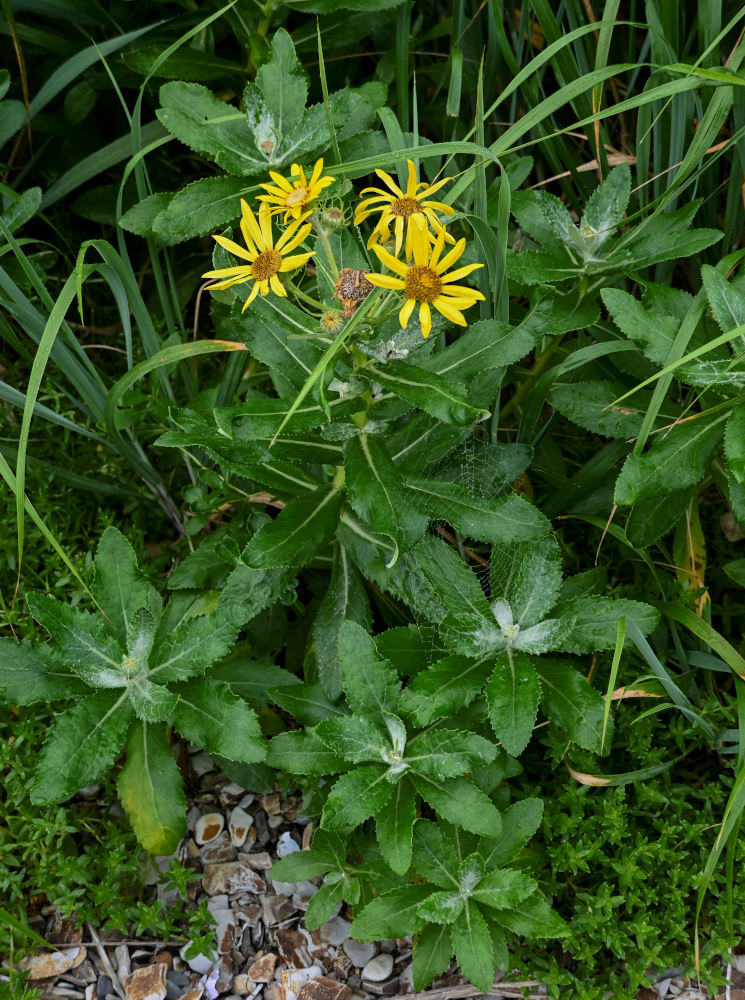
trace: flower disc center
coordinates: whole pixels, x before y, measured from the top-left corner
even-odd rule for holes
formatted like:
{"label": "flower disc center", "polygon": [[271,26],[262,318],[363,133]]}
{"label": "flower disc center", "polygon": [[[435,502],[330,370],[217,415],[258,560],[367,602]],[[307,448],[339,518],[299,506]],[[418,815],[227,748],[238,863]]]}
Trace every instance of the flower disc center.
{"label": "flower disc center", "polygon": [[405,280],[405,298],[414,299],[419,302],[432,302],[439,295],[442,288],[442,281],[434,269],[424,266],[411,266]]}
{"label": "flower disc center", "polygon": [[421,213],[422,209],[418,199],[407,197],[397,198],[391,203],[390,211],[392,215],[407,218],[414,214]]}
{"label": "flower disc center", "polygon": [[268,250],[259,254],[251,265],[250,270],[252,277],[258,280],[265,280],[271,278],[279,271],[282,264],[282,256],[277,250]]}
{"label": "flower disc center", "polygon": [[286,200],[286,206],[293,207],[304,204],[308,200],[310,193],[307,187],[299,186],[287,195]]}

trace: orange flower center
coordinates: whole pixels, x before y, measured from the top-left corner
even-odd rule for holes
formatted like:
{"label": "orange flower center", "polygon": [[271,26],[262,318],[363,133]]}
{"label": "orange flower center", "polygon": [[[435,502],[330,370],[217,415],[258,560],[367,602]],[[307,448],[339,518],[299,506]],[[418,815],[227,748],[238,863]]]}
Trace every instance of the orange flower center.
{"label": "orange flower center", "polygon": [[282,264],[282,255],[277,251],[272,249],[263,252],[251,263],[250,270],[252,277],[258,280],[267,280],[279,271]]}
{"label": "orange flower center", "polygon": [[440,294],[442,287],[441,279],[434,269],[424,266],[411,266],[408,271],[405,281],[405,297],[420,302],[432,302]]}
{"label": "orange flower center", "polygon": [[408,218],[411,215],[423,212],[418,199],[407,197],[393,199],[390,210],[392,215]]}
{"label": "orange flower center", "polygon": [[287,195],[285,203],[287,207],[295,207],[299,205],[303,205],[309,199],[310,193],[308,188],[300,185]]}

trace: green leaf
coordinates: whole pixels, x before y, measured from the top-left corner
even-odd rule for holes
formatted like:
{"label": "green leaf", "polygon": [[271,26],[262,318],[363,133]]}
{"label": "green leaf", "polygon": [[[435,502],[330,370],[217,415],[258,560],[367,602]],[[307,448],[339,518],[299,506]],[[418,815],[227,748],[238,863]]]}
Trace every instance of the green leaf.
{"label": "green leaf", "polygon": [[267,752],[267,763],[272,767],[294,774],[327,775],[339,772],[344,766],[338,756],[326,747],[313,730],[302,730],[279,734],[271,740]]}
{"label": "green leaf", "polygon": [[412,477],[406,479],[406,486],[412,494],[415,504],[432,518],[446,521],[463,534],[469,537],[490,542],[519,541],[523,539],[534,539],[549,532],[550,524],[543,514],[528,501],[513,494],[497,499],[480,498],[460,484]]}
{"label": "green leaf", "polygon": [[381,729],[364,717],[355,717],[345,716],[341,718],[329,719],[317,725],[315,731],[320,739],[342,759],[356,763],[371,761],[380,763],[385,752],[390,750],[390,739]]}
{"label": "green leaf", "polygon": [[230,573],[220,597],[218,609],[227,612],[243,626],[287,593],[292,584],[296,574],[296,570],[284,567],[264,569],[257,569],[241,563]]}
{"label": "green leaf", "polygon": [[613,648],[616,642],[618,621],[624,617],[634,621],[642,634],[647,635],[656,627],[659,620],[659,613],[649,605],[632,600],[598,596],[579,596],[556,608],[556,614],[572,620],[572,627],[566,631],[561,641],[555,648],[566,652],[587,653]]}
{"label": "green leaf", "polygon": [[[220,232],[240,215],[240,197],[251,198],[257,193],[259,187],[240,177],[226,176],[202,178],[187,185],[164,204],[151,220],[151,227],[154,234],[164,242],[178,242],[209,233]],[[119,223],[125,228],[132,228],[142,217],[138,214],[133,218],[127,212]],[[151,205],[147,205],[148,215]],[[153,198],[163,197],[154,194]]]}
{"label": "green leaf", "polygon": [[330,541],[337,527],[343,494],[333,487],[322,487],[305,496],[289,501],[276,519],[260,528],[248,544],[242,557],[249,566],[260,568],[288,565],[299,567],[305,565],[313,559],[317,551]]}
{"label": "green leaf", "polygon": [[451,655],[440,660],[427,669],[417,674],[404,690],[398,709],[409,716],[417,725],[425,726],[442,717],[451,716],[469,704],[480,692],[491,670],[491,656],[476,660],[457,655]]}
{"label": "green leaf", "polygon": [[734,409],[726,423],[725,434],[725,453],[729,467],[734,477],[741,485],[745,485],[745,405],[740,405]]}
{"label": "green leaf", "polygon": [[461,828],[477,834],[494,834],[495,830],[501,830],[501,818],[499,812],[488,797],[464,777],[456,777],[441,781],[422,774],[412,774],[411,779],[418,791],[442,818]]}
{"label": "green leaf", "polygon": [[415,772],[435,778],[439,781],[462,774],[484,764],[493,761],[496,754],[496,748],[490,741],[476,734],[450,729],[430,729],[413,739],[407,744],[405,758]]}
{"label": "green leaf", "polygon": [[390,663],[379,656],[373,640],[366,630],[354,622],[346,621],[339,631],[338,655],[343,687],[350,707],[355,713],[379,715],[394,710],[398,702],[401,686],[394,669]]}
{"label": "green leaf", "polygon": [[625,527],[626,538],[634,548],[646,548],[672,530],[684,515],[692,497],[692,487],[665,496],[644,501],[634,505],[629,514]]}
{"label": "green leaf", "polygon": [[463,917],[454,923],[451,928],[451,940],[456,959],[463,973],[470,982],[485,995],[491,993],[494,976],[494,953],[491,936],[486,923],[477,906],[469,900],[466,904]]}
{"label": "green leaf", "polygon": [[49,651],[58,663],[67,666],[92,687],[115,688],[124,686],[126,681],[122,666],[124,651],[110,632],[106,622],[101,615],[94,615],[77,608],[57,601],[50,596],[31,593],[26,598],[35,620],[50,633]]}
{"label": "green leaf", "polygon": [[138,720],[148,723],[162,722],[169,719],[178,702],[178,695],[159,685],[153,683],[142,675],[134,678],[128,687],[128,694]]}
{"label": "green leaf", "polygon": [[479,852],[483,857],[487,868],[505,865],[514,860],[524,846],[539,829],[543,814],[543,802],[536,798],[528,798],[512,803],[502,814],[502,831],[498,837],[485,838],[479,844]]}
{"label": "green leaf", "polygon": [[132,708],[125,693],[110,691],[100,691],[80,700],[72,707],[55,719],[41,755],[34,784],[31,790],[31,801],[38,804],[63,801],[82,787],[96,780],[105,769],[112,765],[123,747],[132,716]]}
{"label": "green leaf", "polygon": [[459,891],[440,891],[432,894],[421,904],[418,910],[418,915],[428,922],[443,924],[451,924],[458,920],[464,908],[465,898]]}
{"label": "green leaf", "polygon": [[23,705],[80,697],[90,692],[88,686],[72,672],[56,664],[45,644],[33,647],[29,641],[18,642],[10,638],[0,639],[0,699],[4,704]]}
{"label": "green leaf", "polygon": [[536,890],[537,884],[533,879],[523,873],[510,869],[503,869],[487,873],[472,892],[472,896],[477,902],[496,909],[505,909],[512,908]]}
{"label": "green leaf", "polygon": [[281,686],[296,686],[302,683],[296,675],[272,663],[239,657],[221,662],[211,670],[211,676],[229,683],[232,690],[255,708],[268,704],[270,700],[269,689],[275,690]]}
{"label": "green leaf", "polygon": [[412,972],[414,991],[420,991],[430,984],[434,978],[447,970],[450,964],[452,951],[450,933],[450,928],[445,925],[427,925],[419,934],[414,943],[412,962]]}
{"label": "green leaf", "polygon": [[410,867],[412,855],[412,838],[414,822],[416,817],[416,794],[406,778],[402,777],[394,787],[392,798],[382,810],[375,815],[376,834],[382,857],[395,873],[403,876]]}
{"label": "green leaf", "polygon": [[162,53],[162,46],[158,44],[147,44],[124,52],[121,58],[128,67],[148,77],[152,75],[163,78],[204,82],[218,78],[233,79],[244,70],[240,64],[217,56],[213,53],[196,49],[190,46],[174,53],[158,63],[157,69],[153,75],[153,66]]}
{"label": "green leaf", "polygon": [[270,870],[270,874],[273,880],[288,882],[307,880],[326,873],[333,866],[327,859],[322,857],[312,849],[296,851],[284,857],[275,863]]}
{"label": "green leaf", "polygon": [[42,199],[42,190],[38,187],[32,187],[17,196],[5,210],[0,217],[4,226],[9,232],[13,233],[36,215],[40,207]]}
{"label": "green leaf", "polygon": [[266,748],[256,714],[244,701],[232,693],[228,685],[209,678],[195,678],[178,688],[179,699],[172,722],[176,729],[192,743],[203,748],[212,754],[216,754],[231,760],[249,763],[265,760]]}
{"label": "green leaf", "polygon": [[613,168],[602,183],[594,190],[588,201],[579,227],[588,253],[593,254],[600,249],[623,220],[624,214],[629,201],[631,190],[631,173],[628,164],[624,163]]}
{"label": "green leaf", "polygon": [[701,269],[701,274],[705,291],[713,314],[723,333],[727,333],[731,330],[745,324],[745,297],[740,290],[732,285],[718,269],[705,264]]}
{"label": "green leaf", "polygon": [[[579,426],[594,433],[618,439],[629,440],[639,433],[652,400],[652,392],[639,391],[616,405],[616,401],[626,390],[618,383],[610,381],[588,381],[554,386],[551,391],[550,400],[552,406]],[[680,415],[680,408],[665,400],[656,425],[673,423]]]}
{"label": "green leaf", "polygon": [[282,28],[275,32],[272,40],[269,59],[261,66],[256,77],[256,83],[273,117],[275,130],[280,142],[284,139],[294,138],[293,132],[303,116],[308,94],[308,85],[305,73],[295,53],[295,49],[290,35]]}
{"label": "green leaf", "polygon": [[528,543],[493,545],[491,557],[491,600],[506,601],[512,612],[514,620],[524,629],[543,620],[555,604],[562,581],[561,558],[558,545],[554,537]]}
{"label": "green leaf", "polygon": [[328,922],[344,896],[345,882],[341,880],[334,883],[323,885],[311,898],[305,914],[304,923],[308,930],[314,930]]}
{"label": "green leaf", "polygon": [[339,543],[335,548],[329,585],[318,609],[313,627],[313,637],[319,680],[330,700],[336,700],[342,692],[341,674],[339,666],[338,651],[339,632],[346,619],[355,622],[367,631],[373,624],[370,607],[361,577],[352,563],[343,544]]}
{"label": "green leaf", "polygon": [[295,720],[307,725],[314,725],[331,716],[342,714],[342,709],[331,702],[327,697],[320,683],[302,683],[282,686],[268,692],[271,700],[293,716]]}
{"label": "green leaf", "polygon": [[725,417],[720,416],[689,421],[675,426],[662,439],[658,437],[644,454],[632,454],[628,456],[616,483],[615,492],[615,503],[622,505],[629,505],[644,500],[667,495],[697,483],[703,476],[709,458],[721,439]]}
{"label": "green leaf", "polygon": [[413,864],[416,871],[438,887],[445,889],[458,888],[460,883],[458,879],[459,859],[456,849],[450,840],[446,839],[437,825],[431,821],[420,819],[415,824],[413,840]]}
{"label": "green leaf", "polygon": [[434,536],[429,536],[416,546],[414,554],[421,571],[433,588],[448,612],[439,624],[444,641],[456,652],[479,657],[491,648],[488,638],[491,631],[496,631],[496,624],[485,595],[476,576],[449,545]]}
{"label": "green leaf", "polygon": [[154,236],[153,225],[156,217],[167,208],[174,197],[174,192],[157,192],[146,197],[126,211],[119,220],[119,226],[127,231],[143,237],[149,238]]}
{"label": "green leaf", "polygon": [[347,492],[353,508],[374,530],[390,538],[396,548],[390,562],[397,560],[399,543],[403,549],[409,548],[424,535],[427,527],[427,518],[412,508],[405,493],[400,472],[389,456],[385,447],[379,440],[361,432],[348,443],[345,463]]}
{"label": "green leaf", "polygon": [[[584,749],[597,753],[601,752],[604,714],[604,701],[600,694],[589,685],[584,677],[564,660],[556,658],[541,658],[534,663],[542,684],[541,705],[546,716],[566,731],[570,738]],[[606,732],[606,743],[609,743],[610,729]],[[612,717],[608,721],[610,728]]]}
{"label": "green leaf", "polygon": [[267,167],[267,159],[260,149],[263,134],[253,132],[246,116],[218,98],[207,88],[197,83],[175,81],[164,84],[160,90],[160,107],[155,114],[169,132],[194,150],[207,156],[232,175],[251,176],[265,172]]}
{"label": "green leaf", "polygon": [[529,744],[536,718],[541,689],[532,656],[515,651],[501,653],[495,663],[492,674],[485,691],[489,708],[489,718],[495,734],[507,752],[516,758]]}
{"label": "green leaf", "polygon": [[469,404],[467,392],[461,387],[434,373],[426,372],[415,366],[396,361],[389,364],[384,368],[373,368],[369,374],[386,389],[439,420],[449,424],[466,425],[485,419],[490,413]]}
{"label": "green leaf", "polygon": [[516,934],[529,939],[558,938],[570,935],[570,928],[551,907],[547,900],[539,893],[535,893],[508,910],[501,910],[494,913],[492,917],[509,930]]}
{"label": "green leaf", "polygon": [[163,638],[156,647],[151,659],[152,664],[148,677],[159,683],[184,680],[202,673],[211,665],[225,656],[232,646],[239,630],[235,615],[230,607],[218,609],[211,614],[185,619]]}
{"label": "green leaf", "polygon": [[383,940],[392,939],[414,933],[423,926],[424,920],[417,915],[418,907],[435,890],[431,885],[410,884],[395,888],[379,896],[366,906],[355,918],[350,933],[357,941]]}
{"label": "green leaf", "polygon": [[127,758],[117,780],[117,792],[139,843],[152,855],[171,855],[186,832],[186,799],[180,772],[167,741],[163,727],[149,725],[145,722],[138,722],[132,729],[127,745]]}
{"label": "green leaf", "polygon": [[132,547],[122,533],[110,526],[101,536],[93,563],[96,573],[92,589],[94,597],[111,623],[122,635],[126,634],[135,612],[146,607],[156,619],[159,615],[162,603],[160,595],[137,565],[137,558]]}
{"label": "green leaf", "polygon": [[324,807],[322,821],[326,828],[337,831],[346,831],[351,830],[381,810],[391,798],[393,786],[386,778],[387,768],[382,765],[368,765],[350,772],[339,778],[332,788]]}

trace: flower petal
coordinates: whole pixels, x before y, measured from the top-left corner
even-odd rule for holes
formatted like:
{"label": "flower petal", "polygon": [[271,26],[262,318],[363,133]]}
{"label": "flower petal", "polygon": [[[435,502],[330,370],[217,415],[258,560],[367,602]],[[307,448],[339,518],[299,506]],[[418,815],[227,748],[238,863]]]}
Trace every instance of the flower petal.
{"label": "flower petal", "polygon": [[223,247],[235,256],[250,262],[254,259],[248,250],[245,249],[233,241],[225,237],[218,235],[214,235],[213,237],[218,244]]}
{"label": "flower petal", "polygon": [[273,240],[271,214],[269,207],[266,203],[262,203],[259,210],[259,223],[264,243],[265,249],[273,249]]}
{"label": "flower petal", "polygon": [[432,305],[444,316],[449,320],[454,323],[461,326],[467,326],[467,322],[461,312],[440,295],[432,301]]}
{"label": "flower petal", "polygon": [[261,230],[253,212],[244,199],[241,199],[242,217],[245,221],[254,242],[259,250],[263,251],[267,249],[263,242]]}
{"label": "flower petal", "polygon": [[443,284],[440,294],[464,298],[470,298],[476,300],[483,300],[484,297],[482,293],[467,286],[448,284]]}
{"label": "flower petal", "polygon": [[311,224],[309,222],[307,225],[301,226],[290,241],[282,244],[280,252],[284,255],[290,253],[306,239],[312,228]]}
{"label": "flower petal", "polygon": [[323,172],[323,158],[319,158],[316,162],[311,176],[310,181],[308,186],[312,188],[318,181],[321,176]]}
{"label": "flower petal", "polygon": [[[301,223],[310,213],[305,213],[304,215],[300,215],[297,219],[293,221],[279,238],[276,244],[275,249],[279,251],[289,242],[297,231]],[[306,229],[310,230],[311,226],[309,223]]]}
{"label": "flower petal", "polygon": [[255,281],[250,294],[244,303],[241,311],[243,312],[253,301],[255,299],[259,289],[259,282]]}
{"label": "flower petal", "polygon": [[201,276],[203,278],[224,278],[233,277],[242,273],[250,274],[250,268],[245,265],[237,265],[235,266],[208,271]]}
{"label": "flower petal", "polygon": [[392,290],[402,290],[405,286],[405,282],[390,275],[385,275],[375,272],[366,272],[365,276],[373,285]]}
{"label": "flower petal", "polygon": [[474,270],[482,268],[485,266],[481,263],[473,263],[471,264],[465,265],[445,275],[441,275],[441,280],[444,284],[448,284],[458,280],[473,272]]}
{"label": "flower petal", "polygon": [[[277,186],[285,192],[290,193],[293,189],[292,183],[282,175],[275,171],[269,171],[270,176]],[[266,185],[262,185],[260,186],[266,187]]]}
{"label": "flower petal", "polygon": [[412,159],[408,159],[407,162],[408,168],[408,172],[406,194],[407,197],[415,198],[417,186],[418,186],[416,174],[416,169]]}
{"label": "flower petal", "polygon": [[404,278],[407,276],[409,268],[406,264],[390,254],[386,249],[378,245],[374,245],[372,248],[381,262],[387,267]]}
{"label": "flower petal", "polygon": [[276,273],[269,278],[269,283],[272,291],[280,297],[287,297],[287,292]]}
{"label": "flower petal", "polygon": [[435,269],[440,276],[454,263],[462,256],[466,246],[466,240],[462,237],[455,245],[439,263]]}
{"label": "flower petal", "polygon": [[404,218],[401,216],[396,216],[394,222],[395,243],[394,247],[396,258],[400,255],[403,241],[404,223]]}
{"label": "flower petal", "polygon": [[403,192],[388,173],[378,168],[376,168],[375,172],[386,184],[393,192],[396,196],[401,198],[405,197]]}
{"label": "flower petal", "polygon": [[423,336],[427,338],[431,331],[431,313],[429,304],[425,302],[420,303],[419,318]]}
{"label": "flower petal", "polygon": [[416,304],[416,299],[407,299],[399,312],[399,322],[402,328],[406,329],[412,312]]}
{"label": "flower petal", "polygon": [[279,270],[283,273],[296,269],[304,265],[313,256],[313,252],[285,257]]}

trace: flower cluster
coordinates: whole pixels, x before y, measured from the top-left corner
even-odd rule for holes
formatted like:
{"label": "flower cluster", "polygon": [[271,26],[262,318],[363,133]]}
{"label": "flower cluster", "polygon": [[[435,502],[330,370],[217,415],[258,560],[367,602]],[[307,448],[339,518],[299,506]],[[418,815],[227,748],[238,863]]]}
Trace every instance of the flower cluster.
{"label": "flower cluster", "polygon": [[[387,188],[363,188],[363,198],[355,210],[354,225],[359,225],[373,214],[380,213],[367,243],[385,269],[385,273],[344,270],[339,274],[335,261],[330,262],[338,278],[334,293],[344,305],[344,317],[349,317],[375,286],[405,295],[399,312],[400,325],[405,329],[416,306],[423,336],[428,338],[432,327],[431,306],[452,323],[465,327],[463,311],[485,297],[478,291],[456,282],[484,265],[476,262],[450,270],[465,252],[466,239],[454,240],[441,218],[454,215],[453,207],[432,198],[451,178],[443,178],[432,184],[417,181],[415,164],[408,159],[408,176],[405,192],[386,171],[375,170]],[[293,163],[289,179],[270,171],[273,184],[261,184],[266,193],[258,196],[260,204],[257,216],[242,198],[240,227],[247,248],[217,234],[213,239],[245,263],[206,272],[202,277],[220,279],[210,288],[219,290],[250,281],[254,284],[243,306],[244,310],[258,294],[266,295],[270,290],[281,297],[288,294],[279,276],[301,268],[314,255],[314,251],[292,254],[315,228],[320,242],[324,240],[328,253],[328,240],[323,218],[313,211],[313,205],[335,178],[323,174],[323,159],[317,161],[309,178],[301,166]],[[283,214],[285,231],[275,240],[272,219]],[[392,241],[392,252],[384,246]]]}

